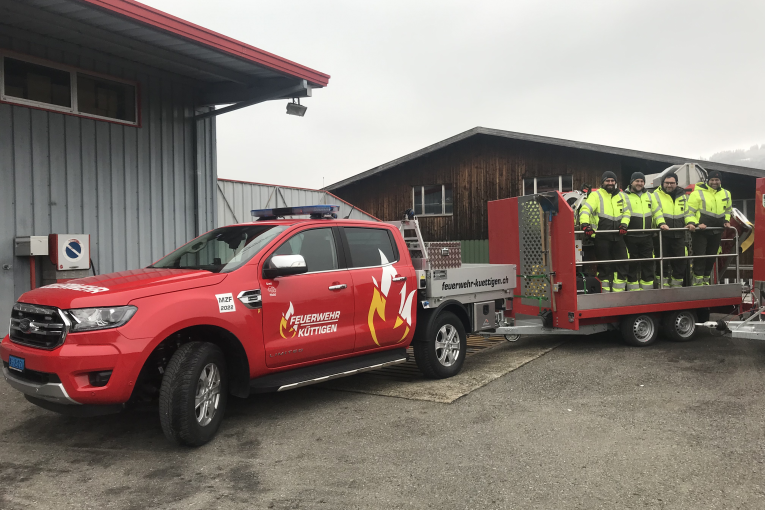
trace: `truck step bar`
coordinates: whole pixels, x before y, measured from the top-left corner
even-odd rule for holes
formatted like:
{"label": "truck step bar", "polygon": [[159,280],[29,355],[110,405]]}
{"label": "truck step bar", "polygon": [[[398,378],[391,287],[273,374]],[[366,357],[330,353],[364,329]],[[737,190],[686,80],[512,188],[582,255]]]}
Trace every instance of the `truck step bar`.
{"label": "truck step bar", "polygon": [[250,384],[251,393],[263,393],[284,391],[364,372],[407,361],[406,349],[395,349],[329,362],[319,365],[285,371],[253,379]]}

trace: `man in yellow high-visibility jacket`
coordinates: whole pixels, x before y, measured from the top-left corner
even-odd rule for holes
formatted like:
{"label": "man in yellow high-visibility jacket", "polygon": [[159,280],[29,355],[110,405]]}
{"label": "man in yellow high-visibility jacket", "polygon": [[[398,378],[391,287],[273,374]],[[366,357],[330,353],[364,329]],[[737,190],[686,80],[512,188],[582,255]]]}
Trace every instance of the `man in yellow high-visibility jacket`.
{"label": "man in yellow high-visibility jacket", "polygon": [[[627,276],[627,250],[623,237],[626,233],[630,219],[629,209],[626,205],[627,199],[624,193],[618,189],[616,176],[613,172],[607,171],[603,174],[601,188],[590,193],[582,205],[580,212],[580,225],[587,236],[594,239],[596,255],[599,260],[624,260],[626,261],[609,264],[600,264],[598,272],[598,277],[601,282],[603,291],[621,292],[626,290]],[[595,233],[604,230],[618,230],[618,233]]]}
{"label": "man in yellow high-visibility jacket", "polygon": [[[707,227],[730,227],[732,200],[730,192],[722,188],[720,172],[713,171],[708,174],[707,183],[701,182],[697,183],[688,200],[688,207],[693,215],[697,227],[692,236],[693,255],[717,255],[721,242],[722,230],[709,231]],[[717,258],[705,258],[693,259],[693,286],[710,285],[711,273]]]}
{"label": "man in yellow high-visibility jacket", "polygon": [[693,231],[696,226],[692,216],[687,207],[687,198],[684,188],[678,187],[678,179],[676,173],[668,173],[662,177],[662,187],[654,192],[654,198],[660,207],[663,221],[654,220],[654,226],[662,229],[661,241],[658,235],[654,240],[654,255],[657,259],[661,255],[665,257],[683,257],[664,262],[664,278],[659,284],[663,287],[682,287],[685,279],[685,272],[687,267],[686,250],[686,233],[682,231],[667,231],[671,228],[686,228]]}
{"label": "man in yellow high-visibility jacket", "polygon": [[[650,259],[654,257],[654,247],[652,242],[653,232],[639,231],[654,228],[654,222],[657,226],[665,223],[659,202],[654,198],[653,194],[645,190],[645,175],[640,172],[634,172],[630,179],[630,185],[624,192],[627,198],[627,206],[630,212],[629,231],[625,237],[625,241],[629,254],[630,259]],[[628,269],[627,291],[632,291],[653,289],[654,285],[655,264],[651,259],[643,262],[630,263]]]}

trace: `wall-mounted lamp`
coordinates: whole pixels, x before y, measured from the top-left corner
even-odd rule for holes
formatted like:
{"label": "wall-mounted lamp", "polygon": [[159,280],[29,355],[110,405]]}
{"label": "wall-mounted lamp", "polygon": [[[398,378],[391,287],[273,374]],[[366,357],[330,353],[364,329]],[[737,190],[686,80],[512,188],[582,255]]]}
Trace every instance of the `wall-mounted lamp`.
{"label": "wall-mounted lamp", "polygon": [[286,114],[293,115],[302,117],[306,114],[307,107],[300,104],[299,98],[293,98],[292,102],[287,104]]}

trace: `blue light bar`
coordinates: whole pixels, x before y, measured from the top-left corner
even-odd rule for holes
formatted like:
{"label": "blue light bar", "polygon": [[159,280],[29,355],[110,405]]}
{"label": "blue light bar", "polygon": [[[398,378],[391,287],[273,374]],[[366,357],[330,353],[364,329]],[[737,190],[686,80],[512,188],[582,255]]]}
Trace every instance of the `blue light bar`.
{"label": "blue light bar", "polygon": [[318,216],[331,215],[338,212],[340,207],[336,205],[314,205],[310,206],[288,207],[254,210],[250,211],[252,216],[258,218],[273,218],[298,215],[305,215]]}

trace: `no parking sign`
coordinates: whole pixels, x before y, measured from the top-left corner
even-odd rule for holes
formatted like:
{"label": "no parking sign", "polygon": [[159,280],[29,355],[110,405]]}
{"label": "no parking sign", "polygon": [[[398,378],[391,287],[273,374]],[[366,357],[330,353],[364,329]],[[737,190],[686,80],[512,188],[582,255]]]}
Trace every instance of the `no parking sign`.
{"label": "no parking sign", "polygon": [[85,234],[51,234],[49,237],[49,254],[52,262],[59,270],[82,269],[89,269],[90,265],[90,236]]}

